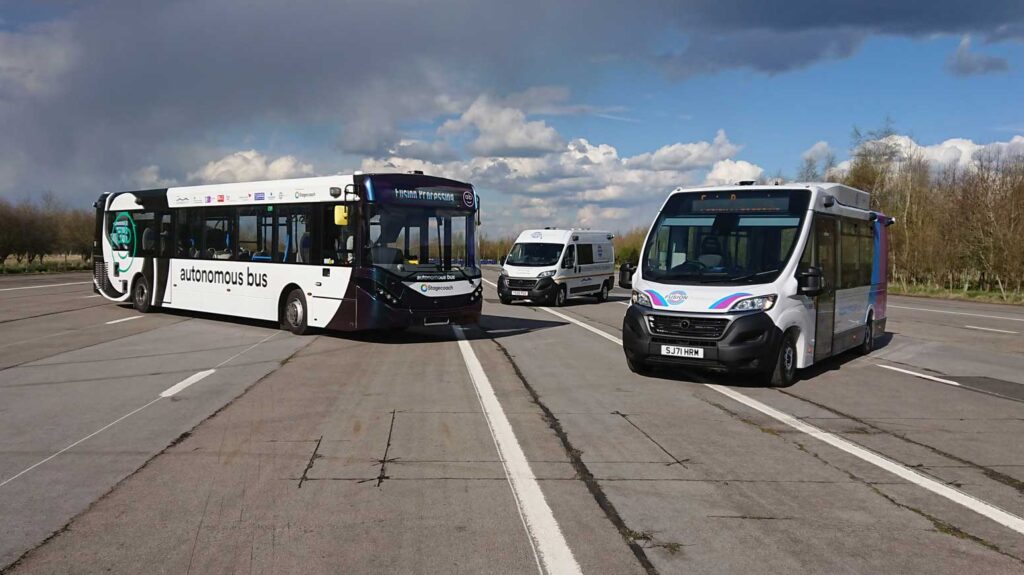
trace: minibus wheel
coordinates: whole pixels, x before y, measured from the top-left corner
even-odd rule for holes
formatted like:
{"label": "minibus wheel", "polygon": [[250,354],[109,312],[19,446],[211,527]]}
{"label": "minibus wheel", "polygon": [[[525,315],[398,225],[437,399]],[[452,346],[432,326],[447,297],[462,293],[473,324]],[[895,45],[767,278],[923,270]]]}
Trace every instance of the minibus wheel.
{"label": "minibus wheel", "polygon": [[797,353],[795,332],[789,331],[784,334],[783,339],[779,347],[779,352],[774,367],[767,375],[768,385],[772,387],[788,387],[794,384],[796,380]]}
{"label": "minibus wheel", "polygon": [[601,289],[597,295],[597,302],[605,302],[608,300],[609,290],[607,282],[602,284]]}
{"label": "minibus wheel", "polygon": [[297,335],[304,335],[309,332],[308,322],[307,324],[308,310],[303,292],[297,288],[289,292],[282,307],[281,314],[281,325],[282,329],[286,329]]}
{"label": "minibus wheel", "polygon": [[143,275],[139,275],[134,284],[132,290],[132,298],[134,308],[141,313],[146,313],[150,311],[151,307],[151,302],[150,300],[151,292],[148,280]]}
{"label": "minibus wheel", "polygon": [[873,349],[874,340],[873,321],[873,315],[869,313],[865,329],[864,341],[858,348],[859,353],[862,355],[869,355]]}

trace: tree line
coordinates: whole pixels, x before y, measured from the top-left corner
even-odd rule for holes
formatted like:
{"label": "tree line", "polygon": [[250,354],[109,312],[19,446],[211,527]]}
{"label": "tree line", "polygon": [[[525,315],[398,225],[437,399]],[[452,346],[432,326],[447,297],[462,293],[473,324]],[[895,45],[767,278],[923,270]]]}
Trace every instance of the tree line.
{"label": "tree line", "polygon": [[51,195],[47,194],[35,201],[26,198],[14,203],[0,197],[0,269],[5,269],[9,258],[13,259],[16,265],[26,269],[41,268],[44,256],[63,256],[66,263],[68,256],[80,256],[84,262],[91,258],[95,216],[91,210],[69,208]]}

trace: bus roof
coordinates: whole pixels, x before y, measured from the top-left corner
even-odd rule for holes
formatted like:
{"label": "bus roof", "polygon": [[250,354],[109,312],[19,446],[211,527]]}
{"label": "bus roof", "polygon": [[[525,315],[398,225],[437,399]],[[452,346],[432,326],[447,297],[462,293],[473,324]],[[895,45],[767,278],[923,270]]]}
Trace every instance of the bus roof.
{"label": "bus roof", "polygon": [[812,192],[812,209],[818,210],[823,207],[825,198],[830,196],[843,207],[866,211],[870,209],[870,197],[867,192],[841,184],[833,182],[791,182],[777,185],[773,184],[750,185],[742,184],[711,186],[683,187],[676,188],[668,197],[680,193],[719,192],[726,191],[752,191],[761,190],[772,191],[806,189]]}

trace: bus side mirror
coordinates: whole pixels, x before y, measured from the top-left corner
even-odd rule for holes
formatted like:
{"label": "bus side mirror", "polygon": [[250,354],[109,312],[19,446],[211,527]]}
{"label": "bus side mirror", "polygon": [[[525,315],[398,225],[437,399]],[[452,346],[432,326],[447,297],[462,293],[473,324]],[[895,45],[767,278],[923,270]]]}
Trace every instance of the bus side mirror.
{"label": "bus side mirror", "polygon": [[820,268],[814,267],[808,267],[805,271],[797,273],[798,291],[803,296],[814,297],[822,293],[823,289],[822,282],[823,276]]}
{"label": "bus side mirror", "polygon": [[338,205],[334,207],[334,221],[335,225],[340,226],[347,226],[349,222],[349,211],[348,206]]}

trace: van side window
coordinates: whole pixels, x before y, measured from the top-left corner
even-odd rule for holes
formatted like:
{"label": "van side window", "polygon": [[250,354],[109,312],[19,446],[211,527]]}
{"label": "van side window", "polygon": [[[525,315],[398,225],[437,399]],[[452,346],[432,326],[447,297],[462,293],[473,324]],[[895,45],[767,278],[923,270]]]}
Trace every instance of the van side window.
{"label": "van side window", "polygon": [[566,248],[563,258],[563,262],[561,267],[564,269],[571,268],[575,266],[575,246],[571,244]]}
{"label": "van side window", "polygon": [[593,244],[578,244],[578,265],[589,265],[594,263],[593,256]]}

